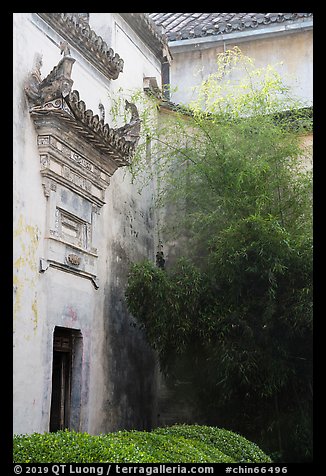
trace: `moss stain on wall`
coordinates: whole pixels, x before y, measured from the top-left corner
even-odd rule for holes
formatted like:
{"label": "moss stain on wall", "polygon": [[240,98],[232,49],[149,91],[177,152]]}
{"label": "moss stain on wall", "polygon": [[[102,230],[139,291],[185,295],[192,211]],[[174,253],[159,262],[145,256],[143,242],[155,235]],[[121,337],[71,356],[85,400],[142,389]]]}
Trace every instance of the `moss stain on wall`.
{"label": "moss stain on wall", "polygon": [[[13,263],[14,269],[13,283],[14,289],[14,297],[13,310],[14,324],[16,319],[21,312],[25,313],[24,320],[30,318],[33,323],[33,329],[36,330],[38,321],[38,313],[36,285],[36,279],[38,271],[38,260],[36,254],[39,242],[40,231],[38,227],[27,223],[24,216],[20,215],[17,226],[14,230],[13,235],[16,240],[14,252],[18,256]],[[27,307],[22,310],[22,302],[26,303],[31,302],[30,312]]]}

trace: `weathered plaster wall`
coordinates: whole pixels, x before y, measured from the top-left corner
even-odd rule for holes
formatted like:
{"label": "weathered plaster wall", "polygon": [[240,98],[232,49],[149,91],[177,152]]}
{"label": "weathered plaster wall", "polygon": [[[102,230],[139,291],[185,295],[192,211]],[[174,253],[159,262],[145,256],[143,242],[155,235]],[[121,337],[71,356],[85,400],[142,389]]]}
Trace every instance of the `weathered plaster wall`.
{"label": "weathered plaster wall", "polygon": [[[83,341],[83,347],[82,368],[80,373],[81,383],[81,397],[80,428],[88,429],[92,421],[90,401],[92,392],[90,374],[96,372],[102,356],[92,355],[92,350],[100,345],[101,339],[99,332],[100,319],[96,314],[96,304],[99,300],[96,291],[91,281],[50,267],[42,277],[46,282],[46,312],[43,317],[43,340],[39,344],[42,348],[41,359],[39,363],[43,368],[44,376],[42,393],[43,397],[41,426],[43,431],[48,431],[49,418],[51,401],[52,366],[53,331],[55,326],[60,326],[72,329],[81,330]],[[101,392],[101,388],[96,388],[94,392]]]}
{"label": "weathered plaster wall", "polygon": [[259,68],[269,65],[274,65],[291,88],[294,94],[306,101],[311,105],[313,89],[312,84],[313,44],[312,40],[313,36],[312,30],[257,39],[244,39],[240,42],[229,40],[225,44],[221,41],[208,48],[203,48],[201,44],[180,48],[174,48],[171,42],[171,48],[173,59],[171,67],[171,82],[172,88],[177,87],[177,91],[172,93],[171,100],[177,103],[186,103],[195,98],[195,93],[192,88],[199,85],[210,74],[216,71],[216,55],[224,50],[238,46],[244,54],[255,60],[255,65]]}
{"label": "weathered plaster wall", "polygon": [[14,170],[13,185],[13,282],[14,286],[13,321],[14,338],[13,345],[14,386],[13,390],[15,431],[18,433],[26,431],[32,432],[42,430],[41,420],[43,393],[44,367],[42,365],[42,353],[43,327],[46,304],[44,282],[40,280],[38,269],[39,257],[43,255],[45,234],[46,206],[39,170],[39,159],[34,129],[29,117],[27,102],[24,93],[24,75],[33,65],[36,49],[39,39],[37,34],[23,15],[14,14],[13,23],[14,30],[13,43],[14,64],[13,73],[13,166]]}
{"label": "weathered plaster wall", "polygon": [[[132,185],[127,170],[117,169],[105,194],[105,204],[100,210],[97,220],[96,236],[98,253],[97,265],[99,288],[95,288],[91,280],[51,267],[40,273],[38,264],[47,252],[47,199],[44,194],[41,178],[37,135],[28,111],[28,105],[24,92],[24,81],[33,67],[36,53],[42,55],[43,63],[41,73],[43,79],[62,58],[58,46],[62,38],[35,14],[14,13],[14,52],[13,128],[14,148],[14,361],[14,433],[48,432],[51,395],[53,330],[56,325],[81,330],[83,341],[80,430],[98,433],[121,428],[149,428],[154,420],[156,373],[155,360],[143,337],[127,313],[124,292],[129,265],[132,261],[146,257],[154,259],[154,226],[151,189],[139,194],[137,184]],[[71,56],[76,59],[72,72],[73,88],[78,90],[87,107],[99,115],[99,101],[103,104],[106,112],[105,121],[109,123],[110,94],[121,88],[142,88],[143,76],[159,76],[159,64],[155,58],[141,51],[143,46],[130,29],[125,34],[120,27],[124,23],[116,14],[90,14],[90,25],[125,61],[124,71],[115,82],[107,79],[71,47]]]}

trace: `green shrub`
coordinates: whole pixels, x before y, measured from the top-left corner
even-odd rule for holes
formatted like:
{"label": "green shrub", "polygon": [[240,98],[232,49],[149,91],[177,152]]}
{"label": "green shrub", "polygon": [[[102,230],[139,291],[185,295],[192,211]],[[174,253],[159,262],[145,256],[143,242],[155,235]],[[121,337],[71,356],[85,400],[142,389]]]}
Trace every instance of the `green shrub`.
{"label": "green shrub", "polygon": [[36,433],[29,435],[14,435],[13,458],[15,463],[95,463],[105,462],[128,463],[184,463],[188,462],[199,463],[270,462],[270,458],[259,449],[256,445],[237,434],[227,430],[211,427],[195,425],[176,425],[169,427],[156,429],[150,432],[142,431],[123,431],[95,436],[68,430],[42,434]]}
{"label": "green shrub", "polygon": [[194,425],[175,425],[168,428],[159,428],[154,431],[158,434],[161,434],[177,436],[189,439],[203,442],[207,449],[210,445],[214,451],[217,449],[222,453],[230,457],[236,462],[246,462],[250,463],[257,462],[269,462],[271,461],[263,451],[255,444],[249,441],[245,438],[231,431],[214,427]]}

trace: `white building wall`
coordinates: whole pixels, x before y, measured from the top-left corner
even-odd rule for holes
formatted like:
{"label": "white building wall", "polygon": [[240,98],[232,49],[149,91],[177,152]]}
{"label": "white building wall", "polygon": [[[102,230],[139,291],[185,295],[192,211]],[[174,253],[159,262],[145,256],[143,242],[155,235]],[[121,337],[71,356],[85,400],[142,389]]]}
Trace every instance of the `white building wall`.
{"label": "white building wall", "polygon": [[290,87],[294,95],[307,102],[307,105],[312,105],[313,95],[313,30],[295,30],[280,34],[269,35],[258,37],[249,35],[231,39],[220,39],[216,41],[205,41],[201,37],[198,42],[194,39],[189,42],[187,40],[169,43],[173,59],[171,66],[171,89],[178,88],[171,96],[171,100],[177,103],[188,103],[196,97],[193,87],[200,85],[210,74],[215,72],[217,68],[216,60],[217,54],[238,45],[243,54],[253,59],[257,68],[261,68],[270,65],[274,66],[284,79],[285,83]]}
{"label": "white building wall", "polygon": [[[105,203],[97,219],[98,276],[99,288],[95,288],[91,280],[50,267],[41,273],[39,267],[40,259],[45,256],[47,243],[46,233],[47,203],[41,180],[39,152],[37,146],[37,134],[29,114],[29,107],[24,91],[24,83],[34,64],[35,54],[42,55],[42,80],[62,58],[58,45],[63,38],[34,13],[13,13],[13,78],[13,141],[14,183],[13,201],[14,309],[14,390],[14,433],[48,432],[51,396],[53,333],[55,325],[81,330],[83,337],[83,373],[80,430],[96,433],[131,427],[147,427],[151,425],[154,391],[152,354],[145,344],[142,334],[133,327],[124,302],[124,290],[129,264],[136,259],[154,258],[154,240],[151,190],[144,190],[140,196],[137,191],[137,184],[132,185],[128,171],[118,168],[105,192]],[[160,76],[160,63],[135,36],[133,32],[117,14],[98,14],[90,14],[90,25],[125,61],[124,70],[117,80],[109,80],[71,46],[71,55],[76,61],[72,68],[73,89],[77,89],[88,108],[99,114],[99,102],[103,104],[106,112],[105,121],[109,123],[110,95],[120,89],[142,88],[143,76]]]}

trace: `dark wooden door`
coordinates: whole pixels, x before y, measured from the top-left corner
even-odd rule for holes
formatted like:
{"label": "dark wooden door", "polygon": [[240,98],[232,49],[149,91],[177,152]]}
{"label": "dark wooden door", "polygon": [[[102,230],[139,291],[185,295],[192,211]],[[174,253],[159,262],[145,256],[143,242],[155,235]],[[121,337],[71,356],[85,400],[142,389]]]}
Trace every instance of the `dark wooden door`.
{"label": "dark wooden door", "polygon": [[52,432],[64,429],[69,428],[70,414],[71,377],[71,356],[72,352],[71,339],[67,332],[59,331],[54,333],[52,381],[51,413],[50,415],[50,431]]}

